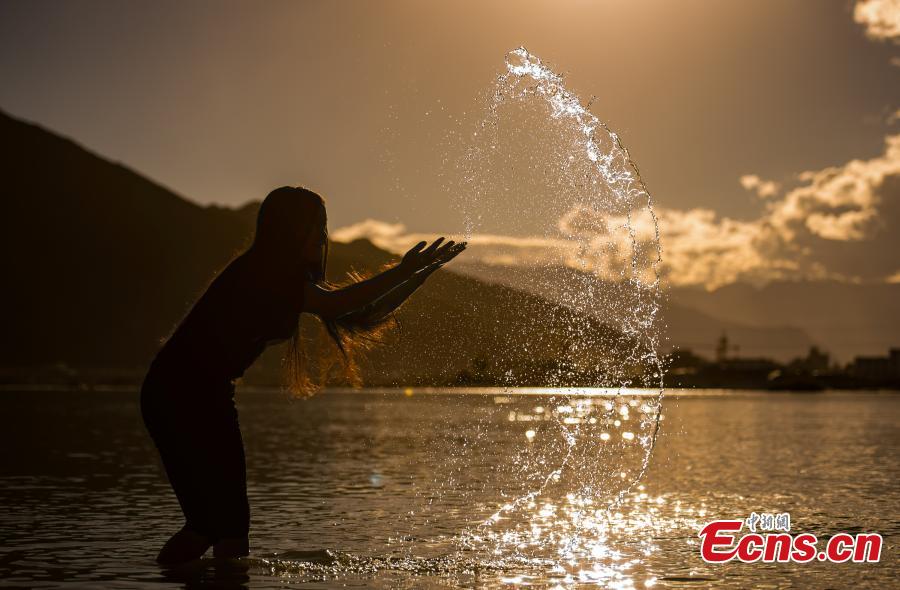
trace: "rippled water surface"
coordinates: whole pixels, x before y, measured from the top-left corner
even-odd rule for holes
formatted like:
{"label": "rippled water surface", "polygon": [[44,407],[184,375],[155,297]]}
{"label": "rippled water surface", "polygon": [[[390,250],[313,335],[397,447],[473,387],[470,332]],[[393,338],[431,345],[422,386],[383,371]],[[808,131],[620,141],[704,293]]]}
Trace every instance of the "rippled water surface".
{"label": "rippled water surface", "polygon": [[[180,525],[180,513],[140,421],[136,393],[90,392],[0,392],[0,434],[4,456],[0,465],[0,585],[26,587],[77,586],[81,587],[198,586],[276,588],[380,587],[384,588],[545,586],[550,587],[892,587],[900,574],[896,548],[900,525],[900,395],[886,393],[771,394],[747,392],[684,394],[667,398],[661,433],[646,478],[610,513],[580,495],[567,494],[565,479],[522,501],[529,475],[514,467],[538,445],[548,444],[538,423],[515,418],[540,415],[577,398],[490,391],[475,394],[408,392],[329,393],[304,402],[290,402],[278,393],[242,392],[238,397],[247,453],[253,519],[251,559],[220,563],[210,558],[171,572],[154,565],[155,551]],[[751,512],[791,512],[794,532],[813,532],[821,538],[840,531],[882,533],[884,545],[880,564],[705,564],[698,555],[697,534],[701,524],[717,518],[744,518]],[[512,499],[526,502],[509,530],[518,534],[492,552],[483,542],[491,514]],[[578,469],[605,470],[580,456]]]}

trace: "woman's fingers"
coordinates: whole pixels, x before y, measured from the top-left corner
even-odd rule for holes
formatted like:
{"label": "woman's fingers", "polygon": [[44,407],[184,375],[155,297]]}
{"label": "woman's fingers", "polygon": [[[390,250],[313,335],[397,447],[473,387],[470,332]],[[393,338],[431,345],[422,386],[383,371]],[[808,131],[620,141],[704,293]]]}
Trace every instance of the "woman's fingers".
{"label": "woman's fingers", "polygon": [[437,259],[441,258],[445,253],[454,247],[455,241],[451,240],[443,244],[440,248],[439,248],[432,253],[432,258]]}
{"label": "woman's fingers", "polygon": [[439,254],[434,257],[431,261],[424,265],[416,274],[423,281],[437,270],[442,267],[448,262],[454,258],[466,248],[466,242],[460,243],[450,243],[440,250]]}
{"label": "woman's fingers", "polygon": [[422,267],[423,251],[427,244],[427,241],[421,241],[407,251],[407,253],[403,256],[401,263],[408,268],[410,268],[414,271]]}
{"label": "woman's fingers", "polygon": [[437,257],[443,256],[451,252],[456,251],[461,248],[465,249],[465,242],[460,243],[450,240],[442,246],[436,254],[436,258]]}
{"label": "woman's fingers", "polygon": [[418,243],[409,250],[407,254],[416,254],[420,252],[427,244],[427,242],[425,241],[421,241]]}
{"label": "woman's fingers", "polygon": [[[466,243],[464,242],[458,243],[453,240],[445,241],[445,237],[441,236],[428,245],[426,241],[420,242],[410,249],[404,257],[404,263],[415,269],[425,269],[436,263],[440,266],[453,258],[465,249]],[[429,271],[433,272],[434,268]]]}
{"label": "woman's fingers", "polygon": [[463,251],[466,247],[466,242],[461,242],[463,243],[453,244],[442,250],[438,259],[443,262],[447,262],[456,256]]}
{"label": "woman's fingers", "polygon": [[423,253],[427,254],[435,251],[445,239],[442,235],[434,241]]}

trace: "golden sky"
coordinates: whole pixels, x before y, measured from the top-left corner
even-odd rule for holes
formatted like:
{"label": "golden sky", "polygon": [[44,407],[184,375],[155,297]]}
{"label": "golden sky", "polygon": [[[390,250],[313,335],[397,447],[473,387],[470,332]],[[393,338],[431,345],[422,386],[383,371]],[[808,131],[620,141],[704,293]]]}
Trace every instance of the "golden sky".
{"label": "golden sky", "polygon": [[[3,2],[0,11],[0,109],[69,136],[102,155],[124,163],[194,201],[239,205],[283,184],[303,184],[322,192],[328,200],[330,224],[339,236],[368,235],[396,248],[423,233],[457,231],[461,226],[452,176],[469,128],[484,115],[484,100],[508,50],[523,44],[565,76],[567,85],[586,100],[593,95],[591,111],[618,131],[637,162],[659,208],[667,268],[673,283],[713,286],[734,281],[800,276],[871,280],[900,280],[897,256],[898,142],[900,6],[894,0],[785,2],[776,0],[718,2],[714,0],[581,1],[327,2]],[[568,243],[549,236],[485,226],[483,256],[564,256]]]}

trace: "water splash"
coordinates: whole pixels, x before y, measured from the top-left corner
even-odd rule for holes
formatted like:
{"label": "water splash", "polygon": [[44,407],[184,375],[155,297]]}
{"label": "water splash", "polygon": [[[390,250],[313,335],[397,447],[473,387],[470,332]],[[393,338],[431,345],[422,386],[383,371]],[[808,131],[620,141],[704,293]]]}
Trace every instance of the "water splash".
{"label": "water splash", "polygon": [[[507,400],[506,428],[522,430],[522,440],[506,468],[522,485],[505,493],[508,498],[462,536],[466,549],[489,549],[495,554],[597,558],[598,530],[647,471],[659,430],[663,392],[663,365],[660,357],[661,317],[659,229],[649,193],[630,154],[614,131],[586,108],[576,94],[566,88],[563,78],[522,46],[506,54],[506,71],[497,78],[486,119],[479,125],[462,165],[464,176],[461,203],[465,219],[465,232],[477,258],[479,245],[513,243],[497,237],[501,232],[530,233],[533,243],[552,245],[552,255],[482,249],[478,267],[468,270],[489,281],[504,283],[543,298],[541,314],[523,314],[522,322],[534,324],[530,339],[493,352],[493,361],[509,386],[541,384],[561,387],[539,406]],[[521,352],[549,357],[550,368],[536,372],[522,369]],[[482,429],[498,427],[496,416],[483,419]]]}

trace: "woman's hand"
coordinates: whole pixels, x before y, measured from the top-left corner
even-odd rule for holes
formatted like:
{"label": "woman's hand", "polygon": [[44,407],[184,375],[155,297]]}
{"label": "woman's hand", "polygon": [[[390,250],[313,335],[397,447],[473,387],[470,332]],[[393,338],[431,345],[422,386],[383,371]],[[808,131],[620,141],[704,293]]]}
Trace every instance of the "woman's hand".
{"label": "woman's hand", "polygon": [[423,241],[418,243],[405,254],[399,266],[411,274],[415,274],[429,268],[429,274],[462,252],[466,246],[466,242],[456,243],[452,240],[444,243],[444,237],[440,237],[430,245]]}
{"label": "woman's hand", "polygon": [[466,248],[466,242],[453,244],[452,241],[437,259],[416,273],[413,277],[418,279],[422,282],[435,271],[454,258]]}
{"label": "woman's hand", "polygon": [[449,242],[440,247],[441,238],[434,243],[429,249],[431,253],[425,254],[425,242],[416,245],[404,258],[410,269],[415,265],[426,265],[412,273],[407,280],[376,300],[372,301],[358,316],[370,322],[379,322],[403,304],[425,281],[433,272],[451,260],[466,248],[466,242],[459,243]]}
{"label": "woman's hand", "polygon": [[395,290],[398,296],[390,298],[396,302],[391,309],[395,308],[432,273],[464,250],[466,246],[465,242],[457,243],[451,241],[443,243],[444,238],[440,238],[426,248],[426,242],[419,243],[406,254],[400,264],[369,278],[339,289],[331,290],[311,281],[304,283],[304,311],[318,315],[324,318],[335,318],[357,312]]}

